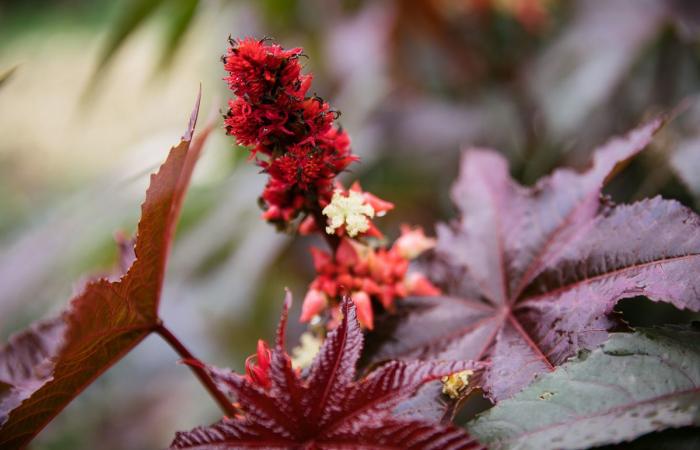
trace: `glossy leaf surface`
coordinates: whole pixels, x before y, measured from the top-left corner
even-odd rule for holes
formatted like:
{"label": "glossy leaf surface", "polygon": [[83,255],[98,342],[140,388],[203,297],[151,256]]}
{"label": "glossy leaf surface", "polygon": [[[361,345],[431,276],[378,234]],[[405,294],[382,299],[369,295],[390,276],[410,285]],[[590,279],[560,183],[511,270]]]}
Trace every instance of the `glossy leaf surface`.
{"label": "glossy leaf surface", "polygon": [[179,145],[171,149],[167,159],[156,174],[152,175],[142,210],[134,247],[135,258],[122,250],[122,261],[130,264],[127,271],[119,276],[112,276],[91,281],[70,301],[70,305],[59,317],[38,323],[10,338],[9,342],[0,352],[0,448],[6,449],[23,447],[56,415],[87,386],[150,333],[158,322],[158,309],[167,258],[172,242],[177,220],[192,172],[208,131],[192,139],[199,106],[198,99],[187,130]]}
{"label": "glossy leaf surface", "polygon": [[618,207],[600,195],[604,183],[619,169],[619,165],[643,149],[662,125],[662,119],[654,119],[622,137],[611,140],[595,152],[592,167],[581,173],[566,169],[558,170],[532,187],[523,187],[510,178],[506,160],[495,152],[477,149],[465,152],[459,178],[452,191],[454,201],[463,214],[459,220],[440,226],[433,275],[443,286],[449,297],[407,300],[403,305],[402,318],[394,327],[391,336],[378,345],[375,360],[386,358],[441,358],[492,361],[483,381],[487,394],[495,401],[511,396],[532,381],[537,374],[550,371],[582,349],[592,349],[607,339],[608,331],[621,325],[612,308],[622,299],[641,295],[695,311],[700,310],[700,279],[692,274],[700,273],[700,218],[677,202],[656,198]]}
{"label": "glossy leaf surface", "polygon": [[470,424],[469,431],[492,449],[577,449],[627,441],[647,433],[673,427],[700,425],[700,330],[669,327],[641,330],[636,333],[614,333],[602,347],[563,365],[553,372],[545,375],[512,398],[499,403]]}
{"label": "glossy leaf surface", "polygon": [[181,449],[269,448],[282,449],[311,448],[327,449],[344,448],[373,449],[460,449],[481,448],[478,444],[465,433],[453,427],[412,420],[403,420],[393,414],[394,408],[427,382],[458,371],[475,368],[473,363],[440,361],[422,362],[388,362],[357,382],[355,366],[362,348],[363,338],[358,321],[354,304],[347,299],[342,305],[343,317],[340,325],[330,333],[308,371],[304,375],[292,369],[290,358],[284,349],[284,329],[290,300],[288,296],[278,333],[277,346],[271,351],[269,371],[270,386],[264,386],[246,377],[226,370],[210,369],[212,377],[217,380],[221,389],[229,392],[238,400],[242,413],[236,417],[225,418],[217,424],[177,434],[171,448]]}

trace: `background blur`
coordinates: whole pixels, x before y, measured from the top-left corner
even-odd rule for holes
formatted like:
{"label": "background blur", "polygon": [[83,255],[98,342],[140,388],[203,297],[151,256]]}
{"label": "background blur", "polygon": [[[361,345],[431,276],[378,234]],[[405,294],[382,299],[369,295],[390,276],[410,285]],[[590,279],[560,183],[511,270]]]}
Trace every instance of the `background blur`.
{"label": "background blur", "polygon": [[[396,210],[377,223],[391,238],[397,235],[400,222],[420,223],[432,232],[434,222],[454,217],[448,194],[463,146],[490,146],[508,155],[515,178],[528,184],[562,164],[583,167],[595,145],[658,112],[669,110],[686,98],[691,108],[673,123],[607,189],[618,202],[661,194],[697,208],[700,197],[700,106],[693,97],[700,87],[700,2],[692,0],[253,0],[119,0],[0,1],[0,341],[37,318],[51,315],[65,305],[82,274],[109,269],[116,255],[113,232],[133,232],[148,178],[183,133],[200,81],[204,90],[201,117],[224,107],[227,94],[221,60],[227,37],[270,36],[286,47],[303,46],[315,76],[313,90],[343,112],[340,122],[348,130],[361,160],[348,176],[381,197],[396,202]],[[173,331],[204,361],[240,369],[258,337],[269,338],[278,317],[284,286],[290,286],[299,304],[313,273],[306,238],[293,242],[260,221],[256,199],[265,180],[221,130],[209,142],[192,182],[167,275],[162,314]],[[216,420],[220,412],[172,351],[154,336],[128,355],[65,410],[33,443],[34,449],[139,449],[166,447],[176,431]],[[692,316],[639,299],[624,301],[621,308],[632,324],[688,321]],[[291,320],[292,336],[301,328]]]}

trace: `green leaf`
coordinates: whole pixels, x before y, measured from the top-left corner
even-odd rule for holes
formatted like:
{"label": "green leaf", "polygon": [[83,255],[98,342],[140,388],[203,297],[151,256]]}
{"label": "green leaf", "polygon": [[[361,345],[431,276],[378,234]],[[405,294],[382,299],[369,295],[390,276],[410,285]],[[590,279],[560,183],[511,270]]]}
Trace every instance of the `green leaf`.
{"label": "green leaf", "polygon": [[685,427],[670,429],[645,435],[631,442],[608,445],[601,447],[596,447],[596,450],[657,450],[662,449],[685,450],[695,450],[700,449],[700,427]]}
{"label": "green leaf", "polygon": [[553,372],[543,376],[512,398],[501,402],[467,425],[470,433],[492,449],[576,449],[631,440],[644,434],[669,428],[700,424],[700,328],[670,327],[642,329],[634,333],[615,333],[602,347],[566,363]]}
{"label": "green leaf", "polygon": [[152,15],[165,0],[128,0],[124,5],[118,17],[110,29],[104,45],[100,54],[97,65],[83,94],[83,102],[92,95],[97,87],[103,73],[118,51],[126,41],[141,24]]}
{"label": "green leaf", "polygon": [[127,3],[111,29],[98,64],[98,70],[104,67],[113,57],[117,51],[139,26],[143,22],[154,13],[155,10],[162,4],[164,0],[132,0]]}
{"label": "green leaf", "polygon": [[178,49],[184,37],[191,25],[195,16],[200,0],[178,0],[173,3],[172,8],[168,15],[168,19],[164,45],[160,58],[158,66],[161,70],[167,69],[171,64]]}

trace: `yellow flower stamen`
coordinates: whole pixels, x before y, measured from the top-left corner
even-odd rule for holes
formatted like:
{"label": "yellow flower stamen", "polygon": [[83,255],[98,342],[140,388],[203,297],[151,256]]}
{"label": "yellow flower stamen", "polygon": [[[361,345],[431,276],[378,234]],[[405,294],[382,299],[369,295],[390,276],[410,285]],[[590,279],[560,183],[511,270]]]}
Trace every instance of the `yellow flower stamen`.
{"label": "yellow flower stamen", "polygon": [[310,332],[304,332],[300,337],[300,345],[292,349],[292,356],[291,361],[294,368],[304,369],[310,366],[313,360],[320,350],[322,343],[321,339],[320,339]]}
{"label": "yellow flower stamen", "polygon": [[450,398],[455,399],[459,397],[461,392],[468,386],[470,376],[475,373],[471,370],[467,370],[455,373],[441,378],[443,385],[442,392],[450,397]]}
{"label": "yellow flower stamen", "polygon": [[370,226],[369,218],[374,217],[375,212],[371,205],[365,203],[364,199],[361,193],[354,191],[349,191],[346,197],[341,190],[336,190],[333,195],[331,202],[323,209],[322,213],[327,216],[329,220],[326,229],[327,234],[334,234],[335,230],[345,225],[346,232],[351,237],[368,230]]}

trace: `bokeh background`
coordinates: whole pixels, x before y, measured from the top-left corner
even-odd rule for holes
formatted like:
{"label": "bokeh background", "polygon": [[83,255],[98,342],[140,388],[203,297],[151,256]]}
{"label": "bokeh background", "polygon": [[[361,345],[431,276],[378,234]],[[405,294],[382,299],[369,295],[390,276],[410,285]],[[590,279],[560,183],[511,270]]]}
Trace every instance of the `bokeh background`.
{"label": "bokeh background", "polygon": [[[85,274],[108,270],[115,260],[114,231],[133,232],[148,178],[183,131],[200,82],[203,90],[202,118],[225,107],[227,94],[220,56],[225,50],[227,37],[270,36],[286,47],[304,46],[307,69],[315,74],[313,90],[342,112],[341,121],[362,160],[345,179],[359,179],[367,190],[396,203],[397,209],[377,224],[392,238],[402,222],[422,224],[432,233],[434,223],[454,216],[448,192],[462,148],[474,145],[497,148],[511,160],[513,176],[527,185],[559,165],[584,166],[593,147],[656,113],[684,104],[688,107],[607,189],[617,202],[657,195],[674,198],[697,210],[700,193],[700,105],[694,97],[700,87],[700,2],[689,0],[193,0],[1,0],[0,5],[0,342],[33,320],[57,313]],[[290,239],[261,222],[256,201],[265,179],[245,159],[247,154],[219,129],[207,145],[190,189],[166,279],[162,315],[175,333],[206,361],[239,369],[258,337],[271,337],[286,285],[300,301],[313,274],[307,249],[314,239]],[[33,449],[145,449],[166,447],[176,431],[216,420],[220,412],[172,351],[155,336],[148,339],[74,401],[32,444]],[[619,308],[633,325],[693,320],[694,316],[640,299],[625,300]],[[302,331],[293,319],[291,334]]]}

